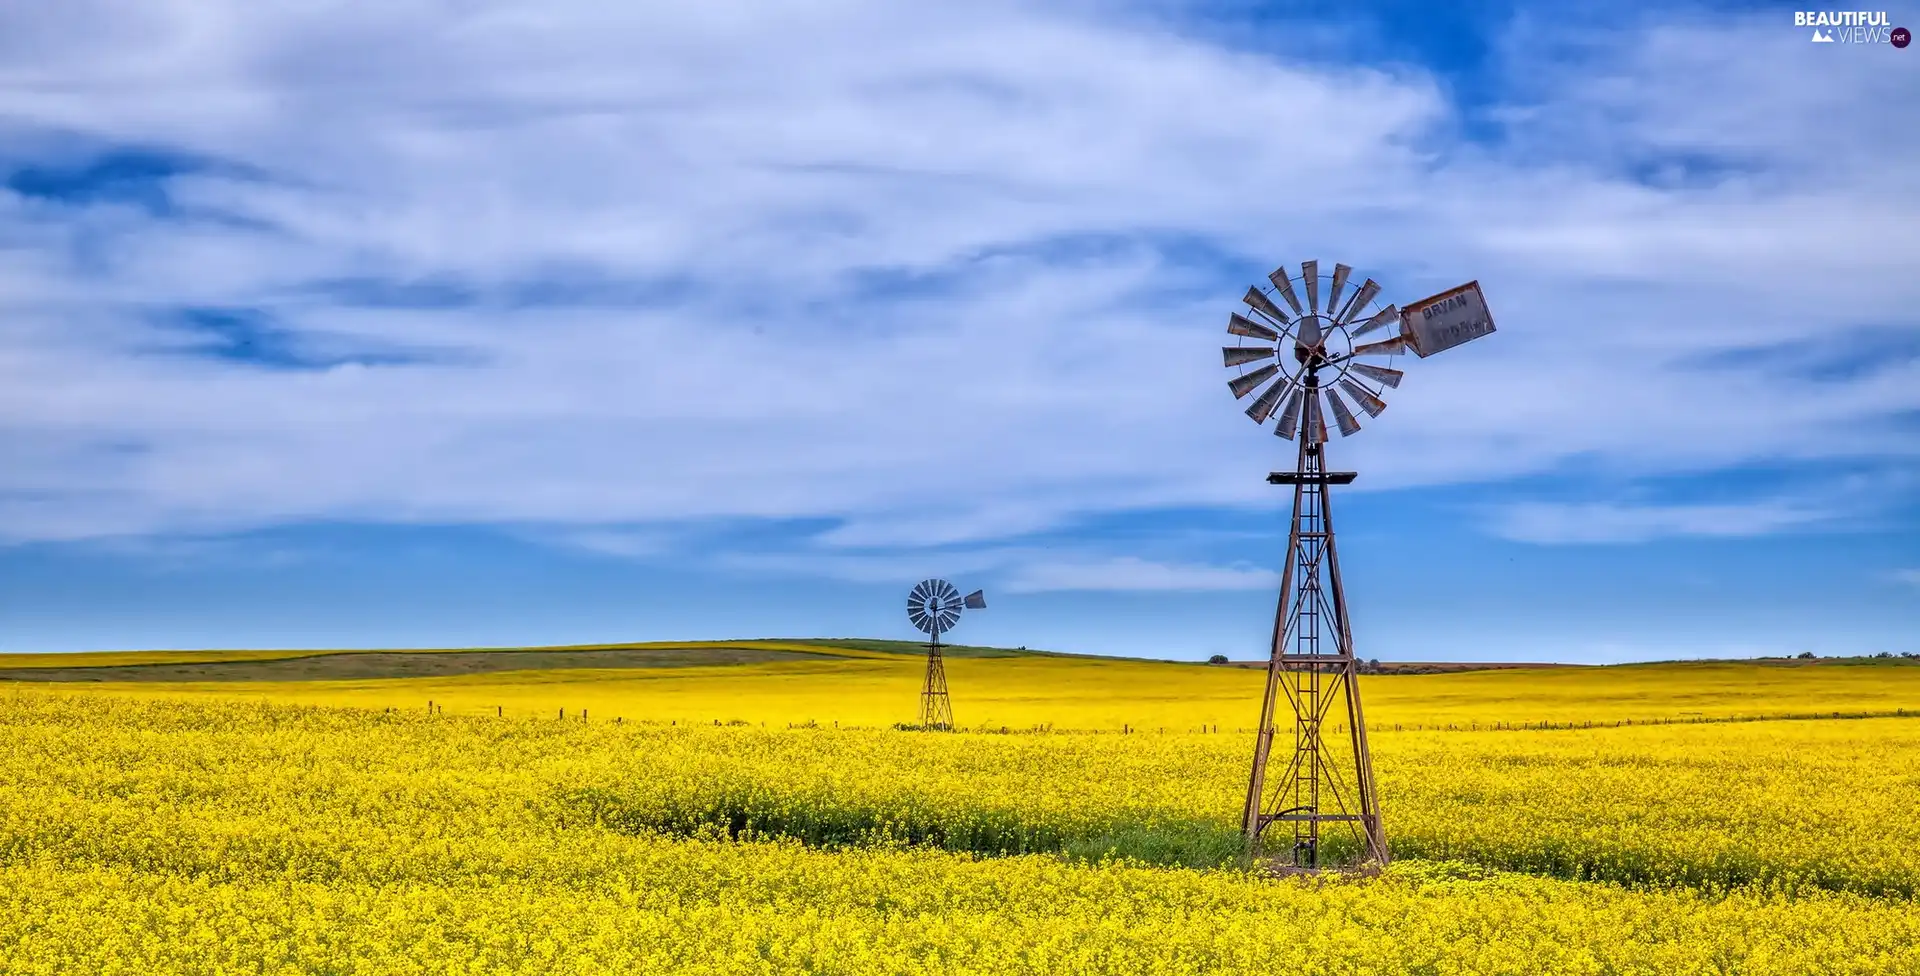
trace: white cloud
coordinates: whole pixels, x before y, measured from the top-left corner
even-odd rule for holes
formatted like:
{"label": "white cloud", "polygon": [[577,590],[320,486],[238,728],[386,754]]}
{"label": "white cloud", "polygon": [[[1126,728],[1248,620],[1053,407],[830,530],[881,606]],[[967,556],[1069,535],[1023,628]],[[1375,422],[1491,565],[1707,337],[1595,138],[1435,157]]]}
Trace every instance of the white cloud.
{"label": "white cloud", "polygon": [[1279,584],[1279,573],[1242,567],[1165,563],[1124,556],[1097,560],[1041,560],[1018,566],[1002,585],[1011,593],[1028,593],[1063,591],[1225,591],[1274,589]]}
{"label": "white cloud", "polygon": [[[1258,274],[1273,259],[1351,260],[1402,298],[1477,276],[1493,298],[1501,334],[1412,369],[1387,414],[1336,452],[1369,489],[1506,479],[1581,457],[1631,475],[1700,471],[1753,462],[1851,458],[1908,466],[1919,451],[1920,359],[1894,353],[1854,378],[1809,380],[1731,354],[1779,344],[1826,344],[1863,323],[1916,333],[1920,135],[1884,119],[1902,80],[1863,58],[1841,64],[1758,22],[1605,34],[1578,55],[1528,60],[1553,36],[1517,30],[1509,52],[1535,103],[1510,105],[1505,143],[1464,144],[1440,85],[1417,71],[1382,73],[1287,62],[1079,11],[1016,5],[831,5],[386,4],[376,17],[240,3],[97,3],[0,10],[0,136],[51,158],[84,143],[159,145],[236,164],[173,181],[182,204],[244,220],[182,221],[104,205],[78,213],[0,194],[0,541],[219,529],[306,518],[563,524],[618,550],[637,543],[594,526],[711,517],[841,519],[822,541],[843,547],[922,546],[1006,538],[1094,514],[1150,507],[1262,504],[1284,447],[1235,416],[1210,347],[1239,287],[1160,244],[1195,240]],[[179,304],[266,306],[294,331],[387,348],[460,351],[444,365],[265,372],[216,361],[150,356],[149,310]],[[1586,520],[1624,537],[1804,525],[1797,510],[1576,511],[1518,508],[1510,532],[1578,537]],[[367,278],[453,281],[479,300],[444,309],[347,308],[312,289],[315,281]],[[515,300],[529,284],[559,279],[627,293],[553,309]],[[1712,159],[1737,175],[1701,182],[1635,179],[1639,167]]]}
{"label": "white cloud", "polygon": [[828,551],[773,553],[720,553],[714,561],[723,568],[757,573],[842,580],[859,583],[895,583],[932,577],[951,578],[957,582],[970,574],[995,570],[1019,556],[1020,550],[991,548],[964,552],[910,553],[892,552],[844,553]]}
{"label": "white cloud", "polygon": [[646,558],[665,554],[673,550],[676,537],[671,533],[641,529],[589,527],[585,528],[566,528],[549,531],[535,531],[527,533],[529,538],[552,545],[582,550],[603,555],[631,559]]}
{"label": "white cloud", "polygon": [[1920,569],[1906,569],[1895,571],[1892,576],[1894,580],[1912,585],[1916,587],[1920,587]]}
{"label": "white cloud", "polygon": [[1539,543],[1629,543],[1676,536],[1713,537],[1751,537],[1811,525],[1831,518],[1833,514],[1816,508],[1785,501],[1763,501],[1750,503],[1649,505],[1522,503],[1500,510],[1490,525],[1496,535],[1516,541]]}
{"label": "white cloud", "polygon": [[1079,548],[1018,546],[922,552],[860,552],[812,551],[777,553],[722,553],[715,561],[724,568],[754,572],[888,584],[931,576],[951,578],[959,585],[967,579],[991,579],[995,588],[1010,593],[1082,591],[1129,592],[1158,591],[1223,591],[1276,588],[1280,574],[1248,567],[1156,560]]}

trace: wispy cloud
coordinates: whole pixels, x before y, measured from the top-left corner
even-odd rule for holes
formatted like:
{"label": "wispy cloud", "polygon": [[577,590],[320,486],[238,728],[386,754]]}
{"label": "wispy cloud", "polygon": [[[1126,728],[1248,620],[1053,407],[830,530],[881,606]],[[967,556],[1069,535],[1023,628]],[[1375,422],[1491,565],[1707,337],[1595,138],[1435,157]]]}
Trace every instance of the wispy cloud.
{"label": "wispy cloud", "polygon": [[722,568],[753,573],[843,580],[858,583],[894,583],[917,580],[932,576],[959,577],[998,569],[1019,556],[1019,550],[988,549],[962,552],[915,553],[899,552],[877,553],[845,553],[826,551],[780,552],[734,552],[718,554],[712,561]]}
{"label": "wispy cloud", "polygon": [[1102,560],[1038,560],[1017,567],[1001,584],[1012,593],[1031,593],[1066,591],[1228,591],[1270,589],[1278,587],[1278,573],[1253,568],[1155,562],[1133,557],[1116,557]]}
{"label": "wispy cloud", "polygon": [[603,528],[568,528],[528,532],[528,537],[547,544],[621,558],[637,559],[661,556],[672,550],[677,539],[676,534],[654,530],[607,527]]}
{"label": "wispy cloud", "polygon": [[726,553],[715,558],[724,567],[740,571],[838,579],[861,583],[897,583],[933,575],[991,581],[994,587],[1009,593],[1088,592],[1190,592],[1270,589],[1278,585],[1278,574],[1241,565],[1223,566],[1197,562],[1170,561],[1096,551],[1087,547],[982,547],[966,550],[849,553],[824,550],[778,553]]}
{"label": "wispy cloud", "polygon": [[1892,579],[1920,588],[1920,569],[1905,569],[1895,571],[1892,575]]}
{"label": "wispy cloud", "polygon": [[1682,504],[1654,505],[1527,503],[1512,505],[1496,513],[1489,526],[1496,535],[1515,541],[1552,544],[1631,543],[1674,537],[1752,537],[1811,525],[1833,517],[1829,512],[1798,503],[1781,501],[1765,501],[1735,504]]}

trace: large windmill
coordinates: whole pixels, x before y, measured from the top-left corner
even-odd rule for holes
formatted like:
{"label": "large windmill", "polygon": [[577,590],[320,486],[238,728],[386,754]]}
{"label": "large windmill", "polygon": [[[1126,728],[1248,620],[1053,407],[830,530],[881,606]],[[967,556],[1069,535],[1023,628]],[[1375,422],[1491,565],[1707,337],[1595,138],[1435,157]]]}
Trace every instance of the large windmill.
{"label": "large windmill", "polygon": [[953,726],[953,714],[944,671],[940,636],[954,627],[964,609],[980,610],[986,607],[983,591],[977,590],[963,598],[952,584],[943,579],[927,579],[916,585],[910,592],[907,603],[907,615],[916,628],[929,635],[927,668],[921,696],[920,726],[928,730],[950,730]]}
{"label": "large windmill", "polygon": [[[1258,424],[1278,416],[1275,435],[1298,441],[1296,468],[1270,474],[1268,482],[1294,488],[1292,522],[1272,636],[1262,708],[1243,816],[1243,831],[1250,854],[1279,845],[1268,832],[1276,823],[1291,828],[1292,863],[1307,870],[1338,861],[1386,863],[1388,857],[1357,681],[1357,660],[1335,543],[1327,486],[1351,484],[1356,474],[1325,470],[1328,413],[1343,437],[1362,429],[1348,401],[1372,418],[1385,411],[1385,389],[1398,387],[1404,374],[1390,365],[1396,355],[1410,351],[1422,358],[1495,331],[1477,281],[1400,308],[1375,303],[1381,288],[1370,278],[1349,294],[1350,267],[1338,263],[1328,277],[1309,259],[1296,276],[1283,266],[1268,276],[1271,287],[1251,286],[1243,300],[1248,313],[1233,312],[1227,329],[1239,342],[1223,349],[1225,365],[1239,372],[1228,384],[1236,399],[1259,392],[1245,411]],[[1293,741],[1280,776],[1271,777],[1278,705],[1282,696],[1293,711]]]}

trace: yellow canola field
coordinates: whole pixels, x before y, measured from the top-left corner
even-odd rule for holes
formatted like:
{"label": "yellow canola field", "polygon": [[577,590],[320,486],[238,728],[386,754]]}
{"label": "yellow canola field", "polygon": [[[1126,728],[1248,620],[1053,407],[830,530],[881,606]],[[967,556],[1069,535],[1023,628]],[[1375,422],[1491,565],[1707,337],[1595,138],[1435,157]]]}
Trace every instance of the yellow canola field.
{"label": "yellow canola field", "polygon": [[[1484,863],[1527,854],[1531,835],[1604,864],[1639,856],[1708,865],[1732,851],[1798,889],[1626,888],[1405,861],[1380,879],[1318,882],[1034,855],[1003,857],[892,847],[810,848],[790,840],[748,843],[661,835],[642,822],[663,808],[758,803],[793,827],[867,809],[895,819],[1049,826],[1096,839],[1123,827],[1221,826],[1243,771],[1244,737],[1200,734],[940,735],[889,731],[695,726],[420,715],[199,700],[171,702],[23,690],[0,699],[0,968],[9,973],[1359,973],[1908,973],[1920,971],[1920,913],[1907,898],[1825,890],[1912,881],[1915,827],[1886,816],[1913,792],[1920,724],[1899,719],[1536,732],[1387,734],[1379,738],[1382,787],[1395,844],[1446,843]],[[632,816],[605,818],[594,797]]]}
{"label": "yellow canola field", "polygon": [[[924,663],[914,656],[842,650],[836,658],[706,666],[633,669],[523,671],[436,678],[251,682],[37,684],[46,689],[171,698],[193,696],[423,711],[429,702],[448,714],[541,716],[576,715],[704,722],[739,720],[782,727],[791,722],[883,727],[915,719]],[[1361,678],[1367,720],[1378,730],[1547,722],[1559,724],[1702,720],[1741,717],[1920,713],[1920,664],[1698,663],[1371,676]],[[1131,660],[1034,656],[949,659],[946,663],[958,723],[965,727],[1023,729],[1044,725],[1059,729],[1246,729],[1256,723],[1262,672],[1247,669]],[[787,647],[779,642],[755,642],[738,646]]]}

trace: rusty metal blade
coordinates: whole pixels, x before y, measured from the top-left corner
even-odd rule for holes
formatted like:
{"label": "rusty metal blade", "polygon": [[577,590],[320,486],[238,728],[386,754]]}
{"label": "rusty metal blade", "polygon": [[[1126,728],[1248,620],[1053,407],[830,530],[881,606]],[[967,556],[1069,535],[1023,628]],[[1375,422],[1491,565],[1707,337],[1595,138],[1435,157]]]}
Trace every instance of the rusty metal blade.
{"label": "rusty metal blade", "polygon": [[1270,341],[1277,341],[1280,337],[1280,332],[1245,317],[1236,312],[1231,314],[1228,332],[1237,335]]}
{"label": "rusty metal blade", "polygon": [[1396,355],[1407,351],[1406,341],[1402,338],[1397,336],[1391,339],[1355,346],[1352,351],[1353,356],[1382,355]]}
{"label": "rusty metal blade", "polygon": [[1276,349],[1270,347],[1248,346],[1240,347],[1223,347],[1223,356],[1225,366],[1231,367],[1275,356]]}
{"label": "rusty metal blade", "polygon": [[1347,279],[1352,269],[1346,265],[1337,262],[1325,308],[1330,315],[1339,306],[1340,298],[1344,290]]}
{"label": "rusty metal blade", "polygon": [[1231,380],[1228,384],[1236,399],[1241,398],[1279,372],[1278,367],[1272,364],[1268,364]]}
{"label": "rusty metal blade", "polygon": [[1248,291],[1243,301],[1254,309],[1276,322],[1283,324],[1288,322],[1287,316],[1263,293],[1255,286],[1250,286]]}
{"label": "rusty metal blade", "polygon": [[1324,391],[1329,408],[1333,415],[1337,426],[1343,437],[1350,436],[1359,432],[1361,428],[1359,423],[1336,389],[1329,388]]}
{"label": "rusty metal blade", "polygon": [[1386,409],[1386,403],[1382,400],[1351,379],[1342,379],[1341,388],[1354,400],[1355,404],[1372,417],[1377,417]]}
{"label": "rusty metal blade", "polygon": [[1286,268],[1282,266],[1269,274],[1268,278],[1277,291],[1293,310],[1296,315],[1304,314],[1304,310],[1296,294]]}
{"label": "rusty metal blade", "polygon": [[1275,431],[1276,435],[1290,440],[1294,438],[1298,430],[1303,399],[1303,390],[1296,386],[1288,396],[1286,405],[1282,412]]}
{"label": "rusty metal blade", "polygon": [[1397,388],[1405,374],[1399,370],[1362,363],[1355,363],[1350,366],[1351,371],[1382,384],[1386,387]]}
{"label": "rusty metal blade", "polygon": [[1303,262],[1302,271],[1302,276],[1308,299],[1308,310],[1316,315],[1319,311],[1317,259]]}
{"label": "rusty metal blade", "polygon": [[1283,377],[1260,395],[1245,412],[1255,423],[1264,423],[1296,381],[1291,377]]}
{"label": "rusty metal blade", "polygon": [[1351,336],[1356,338],[1383,327],[1399,321],[1399,309],[1394,305],[1390,304],[1366,320],[1351,332]]}
{"label": "rusty metal blade", "polygon": [[1360,313],[1377,295],[1379,291],[1379,286],[1373,279],[1368,278],[1345,307],[1336,318],[1336,322],[1343,325],[1349,322],[1353,316]]}

